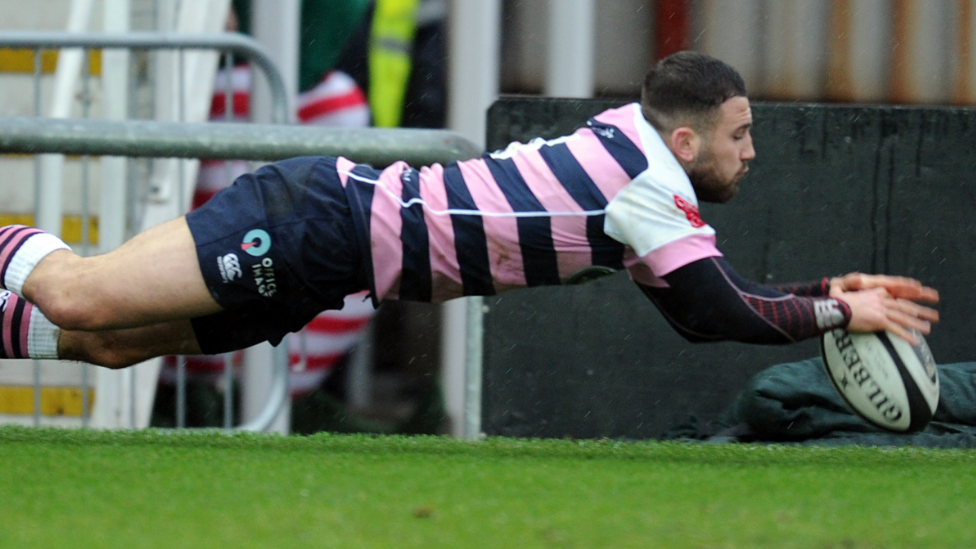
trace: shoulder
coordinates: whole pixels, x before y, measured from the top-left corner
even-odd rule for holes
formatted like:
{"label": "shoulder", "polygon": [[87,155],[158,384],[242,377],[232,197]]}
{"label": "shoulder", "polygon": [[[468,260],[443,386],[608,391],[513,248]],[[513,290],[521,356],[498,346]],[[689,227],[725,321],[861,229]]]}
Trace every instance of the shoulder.
{"label": "shoulder", "polygon": [[635,124],[635,117],[639,117],[642,121],[643,119],[641,112],[640,104],[636,102],[632,102],[621,106],[607,109],[596,115],[591,118],[589,122],[595,122],[623,126],[631,125]]}
{"label": "shoulder", "polygon": [[588,126],[606,140],[614,140],[623,144],[629,145],[638,150],[647,160],[647,168],[662,164],[669,166],[676,162],[671,152],[666,146],[658,133],[644,117],[639,103],[634,102],[615,108],[606,110],[590,119]]}

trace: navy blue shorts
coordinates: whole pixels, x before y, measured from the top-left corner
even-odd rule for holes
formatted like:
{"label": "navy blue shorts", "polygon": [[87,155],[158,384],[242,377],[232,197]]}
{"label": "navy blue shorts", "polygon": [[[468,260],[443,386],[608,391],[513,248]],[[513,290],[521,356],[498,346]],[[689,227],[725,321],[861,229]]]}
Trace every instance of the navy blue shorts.
{"label": "navy blue shorts", "polygon": [[190,320],[203,353],[214,354],[247,347],[265,341],[277,345],[287,333],[300,330],[322,310],[342,308],[344,296],[367,288],[367,280],[347,198],[331,157],[299,157],[264,166],[252,174],[243,175],[201,207],[186,216],[196,247],[199,262],[207,288],[224,311]]}

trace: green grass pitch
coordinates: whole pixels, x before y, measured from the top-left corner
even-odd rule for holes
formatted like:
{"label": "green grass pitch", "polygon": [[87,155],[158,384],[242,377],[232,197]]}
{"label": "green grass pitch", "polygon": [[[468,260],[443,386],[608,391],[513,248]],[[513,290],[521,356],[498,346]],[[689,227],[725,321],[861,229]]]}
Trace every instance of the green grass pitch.
{"label": "green grass pitch", "polygon": [[689,444],[642,442],[494,439],[469,443],[440,437],[384,437],[319,435],[307,438],[213,433],[107,432],[0,427],[0,547],[197,548],[305,547],[450,548],[646,547],[677,548],[957,548],[976,547],[976,451]]}

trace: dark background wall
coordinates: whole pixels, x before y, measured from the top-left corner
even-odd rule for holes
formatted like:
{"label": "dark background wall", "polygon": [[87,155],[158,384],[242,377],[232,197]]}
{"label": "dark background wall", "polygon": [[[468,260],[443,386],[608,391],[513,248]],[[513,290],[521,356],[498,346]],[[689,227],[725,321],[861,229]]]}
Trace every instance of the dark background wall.
{"label": "dark background wall", "polygon": [[[976,110],[955,109],[754,104],[754,135],[758,155],[738,197],[726,205],[702,204],[702,217],[718,231],[719,246],[742,276],[772,283],[814,279],[856,271],[911,275],[940,290],[942,320],[928,340],[938,361],[945,363],[976,358],[976,319],[970,310],[976,301],[976,223],[972,214],[976,203]],[[725,343],[693,345],[678,337],[623,272],[582,286],[520,290],[485,300],[483,430],[490,435],[545,437],[603,437],[652,438],[693,415],[703,422],[716,418],[755,373],[774,364],[818,355],[816,340],[785,347]],[[568,134],[589,117],[618,102],[503,97],[488,113],[488,150],[501,148],[511,141]]]}

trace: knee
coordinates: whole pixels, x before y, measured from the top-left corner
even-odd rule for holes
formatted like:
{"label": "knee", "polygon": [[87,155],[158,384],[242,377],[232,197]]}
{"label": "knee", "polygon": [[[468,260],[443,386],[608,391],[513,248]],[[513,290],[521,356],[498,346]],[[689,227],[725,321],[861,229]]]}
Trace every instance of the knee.
{"label": "knee", "polygon": [[94,357],[99,365],[112,369],[122,369],[139,363],[149,358],[141,349],[133,348],[126,337],[119,331],[95,332],[95,339],[97,343]]}
{"label": "knee", "polygon": [[24,289],[24,296],[40,309],[49,320],[62,329],[71,330],[97,330],[106,328],[111,318],[112,308],[100,304],[99,292],[93,290],[90,284],[85,284],[84,280],[90,278],[85,269],[81,268],[80,259],[67,253],[57,256],[58,263],[41,263],[28,279]]}
{"label": "knee", "polygon": [[90,331],[102,329],[105,327],[104,321],[96,308],[88,305],[81,299],[75,299],[68,297],[62,296],[51,299],[40,299],[36,304],[50,321],[59,327],[65,330]]}
{"label": "knee", "polygon": [[93,331],[105,329],[109,327],[111,308],[99,304],[94,296],[63,285],[52,285],[37,292],[29,298],[44,314],[52,323],[65,330]]}
{"label": "knee", "polygon": [[138,363],[119,353],[103,352],[95,355],[92,360],[86,362],[110,369],[116,370],[125,369]]}
{"label": "knee", "polygon": [[59,349],[61,359],[82,361],[111,369],[122,369],[141,362],[143,358],[125,345],[123,339],[115,332],[89,332],[71,331],[62,333]]}

